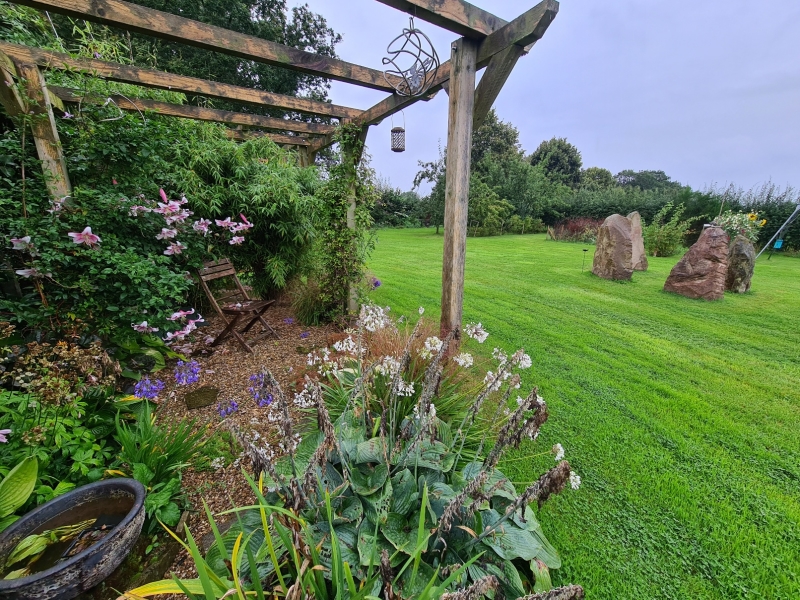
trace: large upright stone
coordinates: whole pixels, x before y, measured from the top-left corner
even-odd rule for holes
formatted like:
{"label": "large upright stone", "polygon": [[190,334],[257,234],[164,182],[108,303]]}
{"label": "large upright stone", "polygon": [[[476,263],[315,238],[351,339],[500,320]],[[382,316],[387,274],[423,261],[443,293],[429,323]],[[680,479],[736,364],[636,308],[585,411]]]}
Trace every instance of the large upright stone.
{"label": "large upright stone", "polygon": [[632,265],[634,271],[645,271],[649,268],[643,238],[643,234],[641,218],[637,210],[627,216],[631,224],[632,254]]}
{"label": "large upright stone", "polygon": [[615,214],[608,217],[601,226],[598,233],[596,250],[594,256],[592,272],[602,278],[616,280],[630,280],[633,271],[632,256],[631,221],[619,214]]}
{"label": "large upright stone", "polygon": [[673,268],[664,286],[665,291],[676,293],[694,299],[716,300],[723,299],[728,262],[728,236],[720,227],[709,227],[704,230],[697,242],[693,245]]}
{"label": "large upright stone", "polygon": [[742,235],[737,235],[730,247],[728,253],[728,263],[725,290],[737,293],[746,293],[750,288],[755,265],[756,253],[753,245],[747,238]]}

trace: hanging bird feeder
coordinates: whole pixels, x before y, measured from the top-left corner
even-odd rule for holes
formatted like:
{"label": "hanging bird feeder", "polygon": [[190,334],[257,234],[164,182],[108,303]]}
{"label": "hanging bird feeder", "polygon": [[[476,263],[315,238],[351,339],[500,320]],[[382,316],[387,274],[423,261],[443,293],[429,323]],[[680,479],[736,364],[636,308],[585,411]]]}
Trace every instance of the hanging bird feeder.
{"label": "hanging bird feeder", "polygon": [[390,66],[384,73],[387,83],[392,86],[398,95],[410,97],[422,95],[430,88],[436,76],[440,63],[437,53],[430,39],[420,30],[414,27],[414,19],[412,15],[408,29],[404,28],[401,34],[388,44],[387,51],[390,57],[385,57],[381,60],[385,66]]}
{"label": "hanging bird feeder", "polygon": [[[393,126],[391,130],[391,150],[394,152],[405,152],[405,127]],[[404,114],[403,115],[403,125],[405,125]],[[393,116],[392,118],[392,126],[393,124]]]}

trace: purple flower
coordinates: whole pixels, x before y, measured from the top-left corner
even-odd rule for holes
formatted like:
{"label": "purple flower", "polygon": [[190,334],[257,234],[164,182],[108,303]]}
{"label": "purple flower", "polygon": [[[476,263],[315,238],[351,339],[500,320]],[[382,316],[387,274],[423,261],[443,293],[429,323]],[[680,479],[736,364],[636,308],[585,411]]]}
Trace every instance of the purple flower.
{"label": "purple flower", "polygon": [[151,400],[157,397],[158,393],[164,389],[164,382],[160,380],[155,380],[151,382],[148,377],[138,381],[134,388],[134,396],[143,399]]}
{"label": "purple flower", "polygon": [[98,52],[94,52],[94,54],[93,54],[95,59],[101,59],[102,57],[102,55]]}
{"label": "purple flower", "polygon": [[66,119],[74,118],[73,117],[74,115],[72,114],[67,111],[66,110],[63,114],[63,118]]}
{"label": "purple flower", "polygon": [[0,430],[0,443],[7,443],[7,440],[8,441],[6,436],[12,433],[12,430],[8,429],[2,429],[4,430]]}
{"label": "purple flower", "polygon": [[306,331],[301,333],[300,336],[301,339],[305,339],[309,337],[310,333],[311,332]]}
{"label": "purple flower", "polygon": [[218,404],[218,413],[223,419],[229,416],[238,410],[238,405],[239,404],[232,400],[225,406]]}
{"label": "purple flower", "polygon": [[199,373],[201,369],[199,364],[197,361],[193,361],[186,363],[184,361],[178,360],[174,373],[176,382],[181,385],[186,385],[198,382],[199,380]]}
{"label": "purple flower", "polygon": [[373,290],[376,289],[382,285],[381,281],[377,278],[372,276],[371,281],[371,285]]}
{"label": "purple flower", "polygon": [[285,324],[290,325],[294,323],[294,319],[290,317],[286,318],[283,321]]}

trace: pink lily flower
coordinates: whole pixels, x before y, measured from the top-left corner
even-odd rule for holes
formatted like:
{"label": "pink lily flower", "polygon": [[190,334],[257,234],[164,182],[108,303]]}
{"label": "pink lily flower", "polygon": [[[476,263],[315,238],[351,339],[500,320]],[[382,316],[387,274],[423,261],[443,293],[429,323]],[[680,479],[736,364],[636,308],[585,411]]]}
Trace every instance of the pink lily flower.
{"label": "pink lily flower", "polygon": [[181,254],[187,247],[177,240],[176,242],[170,244],[164,252],[165,255],[172,255]]}
{"label": "pink lily flower", "polygon": [[140,333],[150,333],[159,331],[158,328],[148,326],[148,321],[144,321],[138,324],[131,323],[132,328],[136,331]]}
{"label": "pink lily flower", "polygon": [[160,196],[162,199],[164,203],[168,203],[169,201],[165,192],[162,187],[161,189],[160,187],[159,192]]}
{"label": "pink lily flower", "polygon": [[72,238],[75,244],[84,244],[91,247],[102,241],[100,237],[92,233],[91,227],[87,226],[81,233],[73,232],[68,233],[68,236]]}
{"label": "pink lily flower", "polygon": [[135,205],[130,207],[129,212],[130,216],[137,216],[142,213],[147,213],[152,211],[153,209],[143,206],[139,205]]}
{"label": "pink lily flower", "polygon": [[229,242],[230,245],[238,245],[242,243],[245,239],[244,237],[240,236],[234,236]]}
{"label": "pink lily flower", "polygon": [[168,225],[178,222],[182,222],[194,213],[185,209],[182,209],[171,215],[165,215],[165,220]]}
{"label": "pink lily flower", "polygon": [[156,235],[156,239],[162,240],[175,238],[177,235],[177,230],[174,229],[162,228],[160,233]]}
{"label": "pink lily flower", "polygon": [[8,429],[2,429],[4,430],[0,430],[0,443],[7,443],[8,441],[7,437],[6,436],[12,433],[12,430]]}
{"label": "pink lily flower", "polygon": [[25,236],[21,238],[11,238],[11,242],[13,245],[13,250],[26,250],[30,246],[31,238],[30,236]]}
{"label": "pink lily flower", "polygon": [[188,311],[182,311],[180,310],[174,313],[167,319],[171,321],[181,320],[185,318],[186,316],[194,314],[195,310],[196,309],[192,309]]}
{"label": "pink lily flower", "polygon": [[208,229],[211,224],[210,220],[205,219],[201,219],[197,221],[193,224],[193,228],[195,231],[202,232],[204,236],[207,236],[209,229]]}
{"label": "pink lily flower", "polygon": [[217,226],[230,229],[231,227],[235,226],[235,224],[232,220],[230,216],[224,220],[222,220],[216,219],[215,222]]}
{"label": "pink lily flower", "polygon": [[52,273],[43,274],[35,268],[16,270],[15,273],[20,276],[26,278],[32,278],[37,279],[46,276],[50,277]]}

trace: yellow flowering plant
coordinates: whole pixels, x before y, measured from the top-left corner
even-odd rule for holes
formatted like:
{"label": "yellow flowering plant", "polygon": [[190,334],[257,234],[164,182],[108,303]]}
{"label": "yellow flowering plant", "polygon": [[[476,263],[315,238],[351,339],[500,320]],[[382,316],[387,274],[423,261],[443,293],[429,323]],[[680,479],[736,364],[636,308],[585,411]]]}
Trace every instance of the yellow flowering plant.
{"label": "yellow flowering plant", "polygon": [[754,212],[746,213],[727,211],[714,219],[713,224],[723,228],[732,240],[739,234],[744,236],[749,239],[752,243],[756,243],[761,229],[766,223],[766,219],[759,219],[759,214]]}

